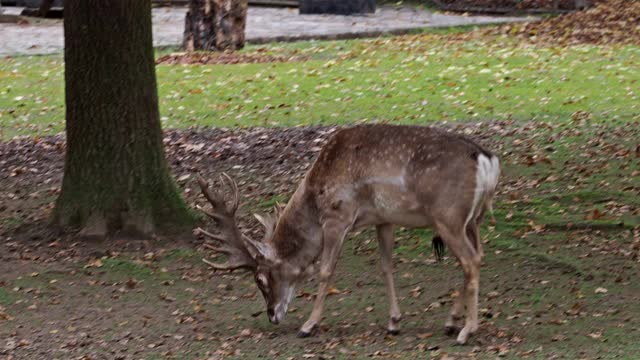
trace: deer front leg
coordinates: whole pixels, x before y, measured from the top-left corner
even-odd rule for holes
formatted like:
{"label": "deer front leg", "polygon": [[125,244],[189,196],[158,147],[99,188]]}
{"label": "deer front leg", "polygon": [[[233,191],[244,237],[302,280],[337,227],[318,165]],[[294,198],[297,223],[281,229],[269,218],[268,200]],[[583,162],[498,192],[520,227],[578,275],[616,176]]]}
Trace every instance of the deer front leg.
{"label": "deer front leg", "polygon": [[298,337],[306,337],[310,336],[313,330],[317,325],[321,319],[325,299],[327,294],[329,283],[333,274],[342,246],[344,239],[349,228],[332,222],[323,225],[323,248],[319,273],[319,286],[311,315],[298,332]]}
{"label": "deer front leg", "polygon": [[390,317],[387,331],[391,334],[395,335],[399,333],[399,323],[401,319],[401,312],[399,308],[394,284],[393,273],[392,253],[394,245],[393,228],[391,224],[377,226],[378,239],[381,256],[381,266],[384,280],[389,300],[390,308],[389,313]]}

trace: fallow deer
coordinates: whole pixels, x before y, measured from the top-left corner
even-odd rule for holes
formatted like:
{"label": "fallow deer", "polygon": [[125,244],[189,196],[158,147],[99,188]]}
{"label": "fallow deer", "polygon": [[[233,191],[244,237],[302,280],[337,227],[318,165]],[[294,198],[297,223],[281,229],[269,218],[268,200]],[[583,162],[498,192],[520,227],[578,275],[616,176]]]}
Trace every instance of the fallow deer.
{"label": "fallow deer", "polygon": [[277,220],[255,216],[267,228],[263,241],[256,241],[242,234],[236,225],[235,214],[238,207],[238,189],[234,181],[225,174],[227,183],[233,188],[233,201],[227,204],[222,191],[211,191],[207,182],[200,178],[199,183],[202,191],[213,207],[213,212],[201,209],[218,223],[220,233],[216,235],[198,228],[201,233],[222,243],[213,250],[227,255],[228,263],[216,264],[206,261],[213,268],[223,270],[246,269],[252,271],[266,302],[268,319],[276,325],[283,320],[294,294],[295,285],[314,272],[314,265],[319,262],[319,287],[311,315],[300,329],[299,336],[308,337],[320,321],[329,284],[345,238],[350,231],[368,226],[376,226],[383,275],[390,303],[388,332],[397,333],[401,315],[394,285],[392,262],[393,226],[414,227],[431,227],[458,260],[464,272],[464,284],[445,324],[448,331],[458,329],[456,322],[464,317],[464,325],[458,333],[457,342],[463,345],[478,328],[478,311],[479,269],[483,251],[478,229],[486,210],[490,208],[500,173],[498,158],[468,138],[435,128],[415,126],[365,125],[339,130],[325,145]]}

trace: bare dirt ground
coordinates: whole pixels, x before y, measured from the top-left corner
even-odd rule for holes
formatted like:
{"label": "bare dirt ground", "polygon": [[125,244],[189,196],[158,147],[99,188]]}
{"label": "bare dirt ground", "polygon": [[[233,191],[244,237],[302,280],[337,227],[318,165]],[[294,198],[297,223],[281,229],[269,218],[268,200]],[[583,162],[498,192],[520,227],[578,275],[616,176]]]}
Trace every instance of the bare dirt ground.
{"label": "bare dirt ground", "polygon": [[[63,167],[64,139],[58,136],[0,142],[0,359],[159,359],[284,358],[307,359],[374,358],[586,358],[637,358],[640,353],[639,303],[640,219],[640,124],[597,125],[578,118],[574,123],[553,126],[540,123],[490,122],[449,126],[452,130],[468,134],[501,155],[504,171],[496,206],[497,225],[482,229],[487,254],[481,280],[481,328],[468,346],[454,346],[454,339],[444,334],[442,324],[463,274],[451,258],[437,264],[431,255],[429,232],[399,229],[395,257],[396,279],[404,317],[400,336],[388,336],[384,330],[388,305],[378,268],[374,237],[365,231],[346,244],[323,323],[315,337],[297,340],[296,331],[310,311],[315,285],[313,279],[299,290],[287,320],[277,327],[269,324],[263,312],[263,301],[249,274],[215,274],[199,260],[208,254],[200,247],[204,241],[188,234],[179,238],[82,243],[49,229],[46,222],[59,189]],[[273,203],[287,199],[334,127],[304,127],[283,129],[197,129],[166,132],[165,143],[172,170],[189,203],[200,202],[192,176],[197,170],[210,178],[224,170],[238,179],[243,197],[241,224],[249,232],[260,233],[249,212],[269,210]]]}

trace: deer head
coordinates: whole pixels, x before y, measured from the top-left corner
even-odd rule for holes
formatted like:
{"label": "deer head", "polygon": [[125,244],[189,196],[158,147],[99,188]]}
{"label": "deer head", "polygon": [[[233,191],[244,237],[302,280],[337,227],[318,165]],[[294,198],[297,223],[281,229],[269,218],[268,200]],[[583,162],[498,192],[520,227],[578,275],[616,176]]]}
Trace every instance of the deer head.
{"label": "deer head", "polygon": [[276,325],[283,320],[294,293],[294,286],[298,279],[299,271],[291,269],[291,265],[279,259],[276,252],[270,242],[277,224],[277,212],[275,217],[254,216],[265,228],[265,236],[262,242],[256,241],[241,233],[236,223],[235,214],[239,205],[239,197],[237,183],[228,175],[224,172],[218,183],[230,187],[232,194],[230,203],[226,202],[223,190],[212,191],[207,181],[199,177],[198,182],[202,192],[212,207],[212,212],[198,206],[198,209],[216,222],[219,234],[211,233],[200,228],[196,229],[197,232],[215,241],[217,246],[204,245],[216,253],[227,255],[226,263],[214,263],[204,259],[202,260],[215,270],[226,270],[231,271],[239,269],[251,271],[267,305],[267,314],[270,321]]}

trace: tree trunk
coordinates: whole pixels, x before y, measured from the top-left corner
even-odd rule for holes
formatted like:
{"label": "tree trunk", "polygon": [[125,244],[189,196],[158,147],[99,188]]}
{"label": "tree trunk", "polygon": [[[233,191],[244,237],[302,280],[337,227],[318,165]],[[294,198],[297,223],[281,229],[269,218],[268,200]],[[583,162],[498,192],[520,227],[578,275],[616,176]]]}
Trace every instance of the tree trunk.
{"label": "tree trunk", "polygon": [[189,9],[186,15],[183,43],[184,48],[188,51],[201,50],[218,51],[231,50],[237,50],[243,48],[245,43],[245,30],[248,4],[248,0],[190,0],[189,5]]}
{"label": "tree trunk", "polygon": [[148,235],[156,231],[189,225],[193,219],[192,213],[185,205],[170,174],[165,157],[159,115],[152,37],[150,0],[103,0],[97,1],[67,0],[64,9],[66,124],[67,143],[63,184],[54,212],[54,221],[61,226],[82,229],[80,235],[101,237],[116,232]]}

